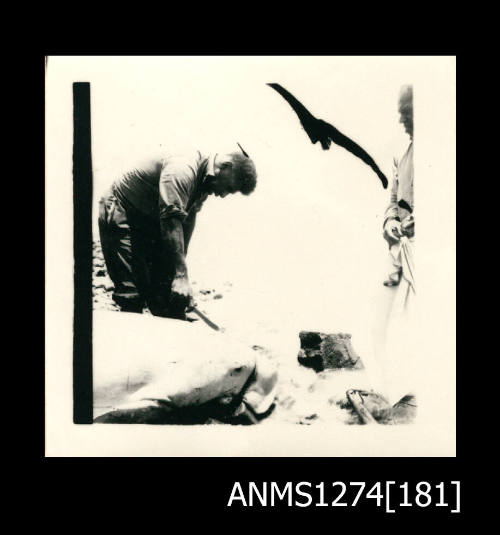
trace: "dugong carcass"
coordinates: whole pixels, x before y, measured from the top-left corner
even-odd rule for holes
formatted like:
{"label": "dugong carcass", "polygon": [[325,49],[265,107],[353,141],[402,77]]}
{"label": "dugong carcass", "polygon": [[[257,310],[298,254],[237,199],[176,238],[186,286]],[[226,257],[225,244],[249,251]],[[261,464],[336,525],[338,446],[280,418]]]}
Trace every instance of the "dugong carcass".
{"label": "dugong carcass", "polygon": [[269,359],[223,333],[211,331],[203,324],[130,313],[95,311],[93,325],[93,388],[95,421],[103,423],[202,423],[209,418],[217,418],[226,421],[238,421],[238,415],[245,414],[254,423],[273,406],[277,380],[277,368]]}

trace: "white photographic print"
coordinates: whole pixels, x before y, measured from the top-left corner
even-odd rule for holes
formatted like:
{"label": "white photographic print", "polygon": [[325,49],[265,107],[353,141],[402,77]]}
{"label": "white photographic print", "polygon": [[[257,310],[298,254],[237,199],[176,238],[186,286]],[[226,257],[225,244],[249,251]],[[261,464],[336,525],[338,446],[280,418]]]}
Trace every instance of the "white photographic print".
{"label": "white photographic print", "polygon": [[[452,456],[456,455],[455,372],[455,58],[423,56],[49,56],[46,69],[46,456],[279,456],[283,457],[392,456]],[[91,411],[89,424],[74,419],[78,377],[73,377],[75,301],[75,275],[79,270],[73,208],[78,143],[74,93],[84,84],[88,88],[91,150],[91,280],[91,380],[86,391]]]}

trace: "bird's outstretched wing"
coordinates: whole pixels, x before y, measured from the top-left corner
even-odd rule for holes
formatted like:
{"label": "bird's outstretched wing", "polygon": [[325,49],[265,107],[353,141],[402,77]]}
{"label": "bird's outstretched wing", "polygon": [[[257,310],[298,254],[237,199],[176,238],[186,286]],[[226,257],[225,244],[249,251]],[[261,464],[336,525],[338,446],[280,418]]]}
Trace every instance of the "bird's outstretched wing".
{"label": "bird's outstretched wing", "polygon": [[305,107],[303,104],[298,101],[295,97],[279,84],[275,83],[269,83],[268,85],[277,91],[291,106],[297,115],[303,128],[314,145],[320,140],[323,150],[328,150],[331,144],[331,141],[328,136],[322,136],[318,121]]}
{"label": "bird's outstretched wing", "polygon": [[347,150],[359,158],[365,163],[370,166],[380,179],[384,188],[387,188],[388,180],[379,168],[373,158],[361,147],[355,142],[343,134],[332,125],[321,120],[318,120],[321,124],[324,131],[333,142]]}
{"label": "bird's outstretched wing", "polygon": [[295,97],[279,84],[275,83],[269,83],[268,85],[278,92],[291,105],[298,117],[303,127],[314,145],[319,140],[323,149],[328,150],[332,141],[336,144],[344,148],[370,166],[380,179],[384,188],[387,188],[388,182],[387,178],[377,165],[372,157],[360,146],[348,137],[343,134],[332,125],[324,121],[313,116]]}
{"label": "bird's outstretched wing", "polygon": [[306,122],[306,123],[312,120],[317,120],[308,109],[301,103],[289,92],[283,87],[279,84],[267,84],[280,94],[288,103],[292,107],[294,112],[298,115],[301,123]]}

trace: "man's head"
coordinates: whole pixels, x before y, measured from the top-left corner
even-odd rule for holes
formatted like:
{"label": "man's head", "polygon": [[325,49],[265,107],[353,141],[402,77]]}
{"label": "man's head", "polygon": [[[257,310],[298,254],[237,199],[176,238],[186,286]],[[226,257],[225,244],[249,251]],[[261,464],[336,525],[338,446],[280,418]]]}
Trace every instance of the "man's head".
{"label": "man's head", "polygon": [[399,96],[399,102],[398,109],[400,116],[400,120],[399,122],[403,124],[405,129],[405,132],[409,134],[410,137],[413,141],[413,90],[411,85],[404,85],[401,89]]}
{"label": "man's head", "polygon": [[247,195],[254,191],[256,184],[257,175],[255,166],[252,160],[243,154],[235,152],[224,154],[217,154],[214,163],[214,176],[209,179],[207,186],[209,193],[224,198],[227,194],[239,192]]}

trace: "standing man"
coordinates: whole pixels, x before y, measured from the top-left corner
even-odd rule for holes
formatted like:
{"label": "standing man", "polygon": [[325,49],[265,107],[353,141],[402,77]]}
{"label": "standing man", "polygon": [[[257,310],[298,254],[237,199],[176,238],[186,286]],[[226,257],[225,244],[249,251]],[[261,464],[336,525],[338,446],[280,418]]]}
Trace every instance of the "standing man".
{"label": "standing man", "polygon": [[401,122],[410,138],[410,144],[399,162],[395,159],[394,176],[389,205],[385,212],[383,235],[389,245],[391,259],[395,269],[383,284],[391,289],[383,290],[384,296],[376,316],[374,331],[375,354],[379,361],[379,368],[372,371],[376,374],[376,391],[350,389],[346,394],[363,422],[367,423],[376,420],[383,423],[396,423],[411,422],[415,417],[417,409],[415,391],[418,385],[419,369],[416,354],[414,305],[415,293],[414,245],[413,148],[413,101],[412,86],[405,85],[400,91],[398,108]]}
{"label": "standing man", "polygon": [[[406,85],[401,88],[399,99],[399,107],[400,121],[410,138],[410,145],[400,160],[394,159],[393,180],[389,205],[385,213],[383,231],[383,235],[389,245],[390,250],[399,244],[401,236],[414,237],[414,225],[413,210],[414,206],[413,187],[413,97],[412,86]],[[399,284],[402,272],[401,265],[394,261],[395,270],[383,284],[387,286],[395,286]]]}
{"label": "standing man", "polygon": [[100,200],[99,213],[99,230],[102,248],[108,272],[114,284],[113,300],[125,311],[141,313],[146,304],[153,315],[184,319],[186,309],[193,305],[192,289],[189,282],[186,261],[188,245],[195,226],[196,215],[209,194],[221,197],[238,192],[248,195],[255,189],[257,176],[254,162],[243,152],[205,154],[199,151],[182,155],[171,154],[149,158],[123,174]]}
{"label": "standing man", "polygon": [[419,369],[417,355],[416,326],[418,322],[415,316],[415,308],[416,288],[414,258],[414,205],[413,186],[414,180],[413,157],[413,94],[411,85],[402,86],[399,98],[399,107],[400,121],[410,138],[410,144],[399,162],[395,161],[395,170],[390,202],[385,214],[384,236],[389,245],[391,259],[395,270],[383,284],[392,288],[387,296],[390,307],[386,320],[382,356],[385,392],[390,402],[394,404],[392,408],[392,421],[411,421],[415,416],[417,404],[415,394],[419,384]]}

